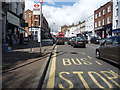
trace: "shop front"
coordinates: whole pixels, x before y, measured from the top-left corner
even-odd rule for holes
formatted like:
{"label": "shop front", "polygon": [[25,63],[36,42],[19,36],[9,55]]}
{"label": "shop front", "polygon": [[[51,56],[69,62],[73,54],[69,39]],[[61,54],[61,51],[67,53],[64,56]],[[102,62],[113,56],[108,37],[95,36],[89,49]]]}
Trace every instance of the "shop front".
{"label": "shop front", "polygon": [[120,35],[120,28],[112,30],[112,34],[113,36]]}

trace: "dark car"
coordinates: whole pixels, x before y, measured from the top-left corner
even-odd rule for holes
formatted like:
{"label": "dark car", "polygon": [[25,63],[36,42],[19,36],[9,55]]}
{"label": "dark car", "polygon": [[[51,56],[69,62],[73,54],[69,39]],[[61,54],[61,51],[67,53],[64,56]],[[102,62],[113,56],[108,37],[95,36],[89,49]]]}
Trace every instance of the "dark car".
{"label": "dark car", "polygon": [[67,43],[69,46],[70,44],[70,39],[72,38],[68,38]]}
{"label": "dark car", "polygon": [[90,43],[99,44],[99,41],[102,39],[99,37],[93,37],[90,39]]}
{"label": "dark car", "polygon": [[108,60],[109,60],[115,63],[120,64],[120,36],[113,36],[109,38],[108,38],[103,42],[99,45],[101,46],[97,48],[96,51],[96,58],[100,59],[101,58]]}
{"label": "dark car", "polygon": [[70,40],[70,45],[73,46],[73,42],[75,41],[76,37],[72,37]]}
{"label": "dark car", "polygon": [[55,44],[60,44],[65,45],[65,38],[58,38],[57,43]]}
{"label": "dark car", "polygon": [[28,45],[29,43],[29,37],[24,37],[23,39],[23,43],[24,45]]}
{"label": "dark car", "polygon": [[86,45],[86,40],[82,37],[79,37],[75,38],[75,39],[72,44],[73,47],[84,47],[85,49]]}

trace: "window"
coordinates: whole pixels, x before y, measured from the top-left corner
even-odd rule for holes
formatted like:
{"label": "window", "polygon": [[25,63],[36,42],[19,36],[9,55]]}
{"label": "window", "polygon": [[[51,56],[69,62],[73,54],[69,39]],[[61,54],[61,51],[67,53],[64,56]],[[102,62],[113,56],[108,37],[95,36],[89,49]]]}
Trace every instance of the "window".
{"label": "window", "polygon": [[116,20],[116,27],[118,27],[118,20]]}
{"label": "window", "polygon": [[110,16],[108,16],[107,19],[107,24],[111,23],[110,22]]}
{"label": "window", "polygon": [[103,9],[103,15],[107,12],[105,11],[107,10]]}
{"label": "window", "polygon": [[99,21],[98,24],[98,26],[101,26],[101,21]]}
{"label": "window", "polygon": [[120,37],[116,37],[116,38],[113,43],[114,44],[120,44]]}
{"label": "window", "polygon": [[105,25],[105,19],[102,20],[102,25]]}
{"label": "window", "polygon": [[116,16],[118,16],[118,9],[116,9]]}
{"label": "window", "polygon": [[38,25],[38,21],[34,21],[36,27]]}
{"label": "window", "polygon": [[95,14],[95,18],[97,18],[97,14]]}
{"label": "window", "polygon": [[109,6],[107,11],[110,12],[111,10],[111,6]]}
{"label": "window", "polygon": [[29,17],[31,17],[31,13],[29,13]]}
{"label": "window", "polygon": [[108,38],[105,43],[105,45],[112,45],[115,38],[113,37],[109,38]]}
{"label": "window", "polygon": [[97,27],[97,22],[95,22],[95,27]]}
{"label": "window", "polygon": [[99,17],[101,17],[101,12],[99,12]]}

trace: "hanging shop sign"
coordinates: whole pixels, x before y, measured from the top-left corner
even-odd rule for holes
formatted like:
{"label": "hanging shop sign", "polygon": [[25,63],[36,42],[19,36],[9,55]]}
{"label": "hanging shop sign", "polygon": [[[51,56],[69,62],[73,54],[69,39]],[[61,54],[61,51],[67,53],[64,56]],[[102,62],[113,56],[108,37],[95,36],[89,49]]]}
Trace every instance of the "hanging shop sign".
{"label": "hanging shop sign", "polygon": [[7,18],[8,22],[14,25],[19,26],[20,19],[16,16],[12,14],[9,12],[7,12]]}

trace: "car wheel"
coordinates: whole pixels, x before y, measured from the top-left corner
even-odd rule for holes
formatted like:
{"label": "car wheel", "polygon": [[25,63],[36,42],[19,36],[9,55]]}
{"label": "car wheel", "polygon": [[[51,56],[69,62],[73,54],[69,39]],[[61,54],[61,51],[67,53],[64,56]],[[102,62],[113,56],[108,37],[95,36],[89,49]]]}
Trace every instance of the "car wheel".
{"label": "car wheel", "polygon": [[100,59],[100,53],[97,49],[96,54],[96,58],[99,59]]}

